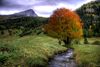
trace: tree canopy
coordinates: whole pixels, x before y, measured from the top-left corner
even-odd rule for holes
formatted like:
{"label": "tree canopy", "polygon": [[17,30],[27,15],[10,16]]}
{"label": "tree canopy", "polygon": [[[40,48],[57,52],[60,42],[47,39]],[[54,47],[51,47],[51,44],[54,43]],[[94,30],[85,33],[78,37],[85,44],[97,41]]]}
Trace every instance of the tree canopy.
{"label": "tree canopy", "polygon": [[44,30],[45,28],[45,32],[49,33],[47,34],[49,35],[56,38],[60,39],[64,41],[67,41],[68,44],[70,40],[71,41],[73,39],[80,38],[82,35],[82,26],[80,22],[81,22],[81,21],[78,15],[74,12],[68,9],[62,8],[58,8],[60,9],[55,10],[51,16],[49,20],[49,23],[45,25]]}

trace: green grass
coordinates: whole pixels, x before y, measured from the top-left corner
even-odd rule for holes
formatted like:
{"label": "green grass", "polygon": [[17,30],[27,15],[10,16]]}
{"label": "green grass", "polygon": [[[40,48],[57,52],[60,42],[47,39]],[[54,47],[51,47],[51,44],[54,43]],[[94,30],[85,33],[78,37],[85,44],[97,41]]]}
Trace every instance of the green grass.
{"label": "green grass", "polygon": [[[66,50],[66,48],[58,44],[58,40],[44,35],[38,35],[40,36],[34,35],[35,36],[29,35],[31,36],[26,36],[21,38],[17,37],[13,37],[1,38],[0,41],[0,45],[4,45],[4,44],[8,45],[7,48],[10,47],[14,48],[14,50],[9,52],[7,51],[4,52],[0,51],[1,52],[0,56],[3,56],[4,55],[3,59],[4,58],[6,58],[5,55],[6,53],[7,55],[7,57],[6,61],[4,60],[3,66],[8,67],[18,66],[21,67],[19,66],[23,67],[21,66],[28,67],[37,67],[41,66],[45,67],[47,65],[48,59],[49,58],[51,57],[56,53],[60,51],[62,51]],[[4,48],[7,46],[2,47]],[[2,57],[0,58],[2,59]]]}
{"label": "green grass", "polygon": [[95,42],[97,39],[99,42],[100,38],[90,38],[88,39],[90,43],[90,44],[74,45],[73,46],[75,49],[75,57],[77,64],[78,62],[79,67],[100,67],[100,45],[96,44],[98,45],[92,45],[91,43]]}
{"label": "green grass", "polygon": [[[13,37],[10,36],[6,38],[0,38],[0,66],[3,67],[11,67],[15,66],[24,67],[42,67],[40,66],[45,67],[47,65],[48,59],[49,58],[51,57],[56,53],[60,51],[62,51],[66,50],[66,48],[58,44],[58,40],[51,37],[45,36],[47,35],[35,35],[25,36],[20,38],[20,37],[13,36]],[[75,49],[75,59],[77,63],[79,66],[80,67],[100,67],[100,45],[96,44],[95,45],[91,44],[94,43],[96,41],[100,41],[100,38],[88,38],[89,44],[83,44],[83,40],[81,41],[81,45],[73,45],[73,46]],[[1,50],[1,48],[3,48],[6,50]]]}

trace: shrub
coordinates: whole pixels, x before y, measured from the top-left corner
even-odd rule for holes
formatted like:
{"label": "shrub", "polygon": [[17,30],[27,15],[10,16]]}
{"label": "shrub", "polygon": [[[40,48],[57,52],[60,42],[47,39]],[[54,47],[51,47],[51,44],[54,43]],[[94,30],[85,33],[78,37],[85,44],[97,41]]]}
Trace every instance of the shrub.
{"label": "shrub", "polygon": [[[16,60],[19,60],[17,59],[21,57],[21,53],[17,50],[20,50],[12,45],[1,43],[0,44],[0,66],[2,67],[7,67],[9,65],[10,66],[11,65],[12,67],[12,64],[16,64],[15,65],[19,62]],[[6,65],[7,66],[5,66],[5,65]]]}
{"label": "shrub", "polygon": [[100,41],[96,41],[91,44],[97,45],[100,45]]}

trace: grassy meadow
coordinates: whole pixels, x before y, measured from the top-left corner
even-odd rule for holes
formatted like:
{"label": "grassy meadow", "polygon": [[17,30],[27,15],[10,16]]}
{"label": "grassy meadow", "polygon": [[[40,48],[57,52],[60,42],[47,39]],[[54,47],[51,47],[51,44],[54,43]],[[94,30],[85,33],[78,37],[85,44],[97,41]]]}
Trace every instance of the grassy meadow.
{"label": "grassy meadow", "polygon": [[0,38],[0,66],[5,67],[11,67],[15,66],[20,67],[43,67],[47,66],[47,63],[50,57],[52,57],[54,54],[59,52],[60,51],[65,51],[66,49],[66,48],[58,44],[58,40],[56,39],[54,39],[45,35],[37,35],[39,36],[35,35],[34,36],[32,35],[28,36],[26,36],[19,38],[21,37],[9,37],[11,36],[4,38]]}
{"label": "grassy meadow", "polygon": [[[0,38],[0,63],[1,67],[12,67],[14,66],[21,67],[25,66],[23,67],[46,67],[48,64],[49,57],[50,58],[56,53],[65,51],[67,48],[62,46],[58,44],[58,40],[48,36],[42,34],[40,35],[31,35],[22,37],[12,36],[14,37],[10,36],[9,36],[5,38]],[[89,44],[83,44],[79,45],[81,44],[75,45],[75,44],[71,47],[74,47],[75,51],[75,59],[76,61],[79,66],[80,67],[99,67],[100,63],[100,45],[98,44],[94,44],[94,42],[99,41],[100,41],[100,38],[88,38]],[[83,43],[83,40],[80,42]]]}
{"label": "grassy meadow", "polygon": [[100,67],[100,38],[88,38],[89,44],[73,45],[73,46],[75,50],[75,59],[77,63],[79,66],[77,67]]}

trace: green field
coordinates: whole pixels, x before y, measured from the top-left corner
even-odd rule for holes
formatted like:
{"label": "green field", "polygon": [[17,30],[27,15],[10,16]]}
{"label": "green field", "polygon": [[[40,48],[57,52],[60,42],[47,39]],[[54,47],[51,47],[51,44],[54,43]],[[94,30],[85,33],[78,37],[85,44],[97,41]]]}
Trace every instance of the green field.
{"label": "green field", "polygon": [[[73,46],[75,49],[75,57],[76,61],[79,65],[79,67],[100,67],[100,42],[100,38],[88,38],[89,44],[73,45]],[[96,43],[94,42],[98,41],[99,41],[99,43]],[[96,44],[92,44],[94,43],[95,43]]]}
{"label": "green field", "polygon": [[[0,38],[0,66],[3,67],[11,67],[16,66],[21,67],[25,66],[23,67],[46,67],[48,62],[48,60],[51,56],[52,58],[54,54],[62,51],[62,52],[66,50],[66,48],[58,44],[58,40],[48,36],[42,34],[40,35],[31,35],[22,37],[12,36],[14,37],[10,36],[4,38]],[[83,41],[81,41],[81,46],[80,44],[76,45],[74,43],[73,47],[75,48],[75,59],[77,63],[78,65],[79,63],[79,67],[99,67],[100,63],[100,45],[98,44],[91,44],[94,43],[96,41],[100,41],[100,38],[88,38],[89,44],[83,44]]]}
{"label": "green field", "polygon": [[51,57],[56,53],[60,51],[65,51],[66,49],[66,48],[58,44],[58,40],[56,39],[54,39],[50,37],[43,35],[38,35],[40,36],[34,35],[35,36],[31,35],[29,36],[25,36],[21,38],[19,37],[13,37],[1,38],[0,41],[0,49],[3,48],[7,49],[5,51],[1,50],[3,51],[0,51],[0,64],[4,66],[2,67],[11,67],[15,66],[24,67],[22,66],[27,67],[37,67],[41,66],[45,67],[47,65],[48,59],[49,58]]}

